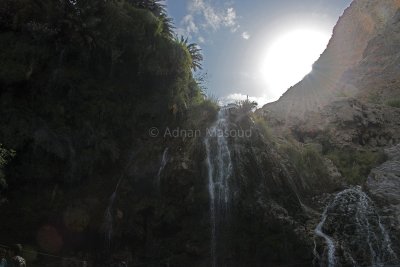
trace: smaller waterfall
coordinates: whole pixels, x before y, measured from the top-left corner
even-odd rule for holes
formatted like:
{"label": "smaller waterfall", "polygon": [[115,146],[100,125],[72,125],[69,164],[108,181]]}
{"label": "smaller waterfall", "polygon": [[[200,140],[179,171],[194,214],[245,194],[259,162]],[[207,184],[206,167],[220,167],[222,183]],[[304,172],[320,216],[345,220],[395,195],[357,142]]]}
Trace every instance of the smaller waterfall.
{"label": "smaller waterfall", "polygon": [[[329,236],[324,233],[323,232],[322,228],[327,218],[328,206],[324,211],[322,215],[322,219],[315,229],[314,231],[316,235],[324,239],[328,249],[328,267],[334,267],[335,265],[335,251],[336,249],[334,241]],[[319,258],[318,253],[316,249],[316,244],[315,242],[314,255],[318,256]]]}
{"label": "smaller waterfall", "polygon": [[109,202],[105,212],[104,218],[103,229],[104,227],[106,245],[108,249],[110,249],[113,232],[113,208],[118,189],[119,186],[122,179],[123,178],[120,178],[113,193],[112,194],[109,199]]}
{"label": "smaller waterfall", "polygon": [[217,244],[220,231],[223,226],[224,219],[228,210],[229,202],[229,179],[232,174],[232,163],[227,137],[225,133],[228,129],[228,123],[226,110],[221,109],[218,114],[217,120],[208,132],[205,140],[205,144],[207,156],[206,162],[208,166],[208,183],[210,207],[211,239],[211,252],[212,266],[214,267],[218,265],[218,251]]}
{"label": "smaller waterfall", "polygon": [[103,224],[103,228],[105,235],[105,239],[107,248],[109,249],[111,248],[111,244],[113,232],[113,223],[114,205],[117,194],[119,187],[127,172],[130,167],[133,163],[133,160],[135,156],[135,152],[133,150],[132,152],[129,156],[127,163],[118,181],[114,190],[109,199],[107,207],[105,211]]}
{"label": "smaller waterfall", "polygon": [[[338,266],[383,266],[388,262],[392,263],[397,261],[397,256],[392,249],[391,241],[388,233],[381,221],[380,217],[376,210],[375,205],[365,192],[362,191],[360,187],[355,187],[344,190],[336,195],[334,199],[328,204],[323,213],[321,221],[314,230],[316,236],[324,239],[327,250],[327,261],[323,259],[324,253],[319,254],[317,250],[317,242],[315,242],[314,254],[316,255],[321,266],[327,266],[331,267]],[[329,230],[331,236],[326,235],[323,230]]]}
{"label": "smaller waterfall", "polygon": [[169,148],[167,147],[164,151],[162,157],[162,158],[159,169],[157,175],[157,185],[160,185],[161,183],[161,175],[163,171],[167,164],[168,160],[168,154]]}

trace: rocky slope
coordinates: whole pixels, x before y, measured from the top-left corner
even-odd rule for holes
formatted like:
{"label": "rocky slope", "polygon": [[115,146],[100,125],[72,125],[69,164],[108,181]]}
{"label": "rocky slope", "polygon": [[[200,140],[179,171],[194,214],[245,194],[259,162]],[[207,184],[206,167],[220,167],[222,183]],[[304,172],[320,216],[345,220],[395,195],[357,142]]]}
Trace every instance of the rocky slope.
{"label": "rocky slope", "polygon": [[308,111],[318,111],[339,97],[357,97],[361,95],[365,99],[369,97],[375,97],[381,102],[387,101],[393,97],[398,97],[398,43],[400,37],[398,27],[400,0],[377,1],[355,0],[344,13],[335,27],[332,38],[324,52],[313,66],[313,71],[300,82],[288,90],[277,102],[265,105],[263,109],[274,114],[273,116],[288,120],[292,118],[303,118]]}
{"label": "rocky slope", "polygon": [[[333,164],[332,175],[336,166],[341,175],[336,178],[347,189],[331,194],[316,194],[316,207],[321,213],[321,220],[315,229],[316,239],[315,262],[323,266],[382,266],[398,263],[399,239],[398,218],[399,214],[398,171],[398,145],[400,141],[399,76],[399,33],[400,1],[367,1],[355,0],[340,19],[334,30],[332,38],[327,48],[318,61],[314,64],[313,71],[299,83],[288,90],[278,101],[267,105],[255,112],[267,121],[273,134],[287,138],[293,138],[304,146],[312,145],[318,148],[322,156]],[[350,184],[359,185],[353,188]]]}
{"label": "rocky slope", "polygon": [[[356,97],[364,101],[379,104],[389,105],[400,99],[400,94],[399,90],[400,84],[399,78],[400,52],[398,48],[400,45],[400,11],[398,8],[396,13],[376,35],[373,39],[369,41],[367,46],[363,53],[363,57],[359,64],[347,72],[342,80],[358,89],[356,95]],[[343,91],[344,95],[347,92]]]}
{"label": "rocky slope", "polygon": [[363,147],[376,148],[394,145],[400,142],[400,109],[390,107],[383,105],[371,104],[360,101],[353,98],[344,98],[341,100],[337,100],[329,104],[319,112],[311,112],[306,113],[306,118],[293,125],[291,129],[296,138],[302,142],[308,142],[317,141],[321,142],[328,141],[334,145],[340,147]]}
{"label": "rocky slope", "polygon": [[[372,170],[367,180],[366,187],[369,193],[379,204],[383,212],[390,223],[390,227],[399,232],[400,218],[400,198],[399,194],[400,186],[400,145],[399,145],[386,149],[385,152],[389,159],[381,165]],[[400,241],[398,235],[396,237],[398,243]]]}
{"label": "rocky slope", "polygon": [[380,148],[400,143],[399,134],[400,130],[399,101],[400,89],[398,81],[399,45],[400,36],[398,28],[400,15],[400,2],[395,0],[385,1],[367,1],[355,0],[345,12],[334,29],[333,35],[325,51],[314,65],[313,71],[299,83],[288,90],[278,101],[266,105],[258,111],[269,123],[277,134],[288,133],[292,135],[301,142],[316,142],[324,145],[324,151],[336,148],[369,149]]}

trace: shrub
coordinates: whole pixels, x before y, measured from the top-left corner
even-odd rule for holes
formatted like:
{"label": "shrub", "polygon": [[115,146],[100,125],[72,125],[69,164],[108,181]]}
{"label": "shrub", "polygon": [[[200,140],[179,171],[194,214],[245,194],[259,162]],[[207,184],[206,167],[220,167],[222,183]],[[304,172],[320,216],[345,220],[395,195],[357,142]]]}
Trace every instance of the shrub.
{"label": "shrub", "polygon": [[328,153],[327,157],[332,160],[344,177],[352,184],[362,184],[366,179],[371,169],[377,166],[385,161],[385,156],[382,151],[378,152],[368,151],[356,151],[348,149],[342,150],[337,149],[333,151]]}
{"label": "shrub", "polygon": [[238,105],[239,111],[243,113],[247,113],[251,112],[257,108],[258,104],[258,103],[254,101],[251,101],[248,99],[244,100],[238,101],[235,103]]}
{"label": "shrub", "polygon": [[273,139],[273,136],[271,132],[270,128],[269,128],[267,123],[263,117],[257,115],[253,115],[252,117],[257,128],[266,139],[271,140]]}
{"label": "shrub", "polygon": [[387,102],[387,105],[392,107],[399,108],[400,108],[400,99],[393,99],[395,100],[391,100]]}
{"label": "shrub", "polygon": [[293,165],[302,178],[307,181],[309,185],[315,185],[325,181],[324,178],[328,176],[328,172],[325,166],[324,159],[321,153],[312,145],[307,145],[305,146],[297,144],[294,142],[290,142],[279,145],[279,149],[283,156],[287,158]]}
{"label": "shrub", "polygon": [[210,125],[214,121],[219,108],[218,104],[218,100],[214,98],[206,98],[200,102],[191,106],[188,111],[188,115],[185,126],[189,129],[199,130],[203,130]]}
{"label": "shrub", "polygon": [[374,104],[380,104],[381,102],[381,97],[379,93],[371,93],[368,97],[368,102]]}

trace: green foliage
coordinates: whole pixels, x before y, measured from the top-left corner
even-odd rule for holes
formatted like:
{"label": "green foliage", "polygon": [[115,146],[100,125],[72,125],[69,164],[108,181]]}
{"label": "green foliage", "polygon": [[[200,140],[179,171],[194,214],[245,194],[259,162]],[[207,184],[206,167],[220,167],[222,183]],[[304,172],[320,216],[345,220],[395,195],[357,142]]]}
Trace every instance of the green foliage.
{"label": "green foliage", "polygon": [[190,83],[189,84],[189,92],[190,106],[198,105],[199,104],[203,102],[206,98],[201,89],[198,83],[195,79],[191,79]]}
{"label": "green foliage", "polygon": [[289,162],[293,164],[296,170],[308,183],[317,185],[321,186],[320,182],[327,181],[323,179],[328,176],[328,172],[322,154],[318,151],[316,147],[310,144],[306,145],[299,144],[294,141],[288,141],[285,143],[281,143],[278,147],[279,151],[281,151],[282,155],[287,158]]}
{"label": "green foliage", "polygon": [[258,103],[254,101],[251,101],[248,99],[245,100],[237,101],[236,104],[238,105],[240,113],[247,113],[251,112],[258,107]]}
{"label": "green foliage", "polygon": [[193,43],[188,44],[188,38],[185,39],[182,35],[180,38],[176,37],[175,38],[175,42],[179,44],[185,49],[189,52],[191,60],[191,68],[195,71],[200,69],[201,71],[202,67],[201,62],[203,61],[203,57],[201,53],[201,49],[197,44]]}
{"label": "green foliage", "polygon": [[381,98],[380,94],[376,92],[377,93],[371,93],[368,97],[368,102],[374,104],[380,104],[381,102]]}
{"label": "green foliage", "polygon": [[116,164],[125,157],[134,136],[141,134],[149,127],[186,120],[191,109],[208,108],[202,91],[193,77],[192,70],[200,67],[202,57],[199,48],[193,44],[180,44],[173,38],[172,20],[168,17],[164,6],[155,0],[128,0],[100,1],[94,0],[62,1],[5,0],[0,2],[0,88],[0,124],[0,139],[14,147],[22,158],[38,159],[19,169],[25,179],[57,179],[61,181],[78,180],[95,175],[94,170],[101,172],[101,168],[110,168],[107,164]]}
{"label": "green foliage", "polygon": [[273,138],[273,133],[272,135],[271,130],[268,126],[266,121],[262,116],[256,115],[254,114],[252,117],[256,126],[262,134],[267,140],[272,140]]}
{"label": "green foliage", "polygon": [[154,15],[155,16],[159,18],[162,24],[162,33],[167,37],[172,39],[174,34],[173,31],[174,27],[172,18],[168,17],[167,11],[165,5],[161,3],[163,1],[157,0],[129,0],[127,1],[136,7],[147,10],[151,11]]}
{"label": "green foliage", "polygon": [[337,97],[347,97],[345,98],[349,97],[348,91],[347,93],[345,90],[340,90],[342,91],[338,91],[336,94]]}
{"label": "green foliage", "polygon": [[387,102],[388,107],[389,106],[397,108],[400,108],[400,99],[394,99]]}
{"label": "green foliage", "polygon": [[[42,223],[48,220],[50,214],[59,214],[62,218],[68,208],[78,206],[87,199],[92,198],[91,229],[99,229],[109,195],[115,187],[114,181],[123,175],[132,175],[125,182],[136,185],[130,195],[149,206],[156,200],[149,194],[154,194],[151,169],[145,176],[136,176],[136,166],[145,168],[158,160],[159,153],[151,153],[151,147],[157,147],[157,151],[165,145],[162,139],[150,138],[148,129],[152,127],[181,126],[185,123],[194,123],[198,127],[206,127],[215,117],[218,107],[215,101],[206,98],[192,72],[201,67],[202,56],[198,47],[193,44],[182,44],[174,40],[172,19],[168,17],[163,6],[157,0],[73,0],[0,0],[0,140],[17,151],[17,158],[9,162],[11,152],[0,147],[0,195],[7,184],[2,169],[7,162],[7,180],[12,182],[9,193],[10,205],[4,205],[2,226],[19,230],[9,234],[12,240],[25,240],[34,243],[32,235]],[[139,201],[130,201],[124,210],[129,215],[118,221],[138,229],[156,229],[149,225],[141,223],[141,216],[131,204]],[[127,192],[121,185],[116,202]],[[142,242],[140,238],[132,238],[131,246]],[[170,212],[171,221],[183,217]],[[190,192],[186,189],[177,191],[171,180],[171,187],[177,192]],[[157,232],[164,233],[170,231],[157,227]],[[182,200],[173,193],[171,198]],[[15,207],[21,216],[15,216]],[[154,220],[150,217],[149,223],[153,225]],[[184,181],[185,173],[178,181]],[[133,224],[129,218],[139,221]],[[38,187],[42,193],[37,194]],[[142,160],[145,164],[137,164]]]}
{"label": "green foliage", "polygon": [[215,99],[211,98],[207,98],[196,104],[191,107],[188,113],[187,125],[185,126],[189,129],[204,131],[206,127],[207,127],[214,121],[219,108],[218,103]]}
{"label": "green foliage", "polygon": [[376,152],[366,150],[364,151],[359,151],[348,149],[341,150],[335,149],[327,154],[327,157],[332,160],[349,183],[354,184],[362,184],[366,180],[368,175],[372,168],[377,166],[385,161],[385,156],[382,151]]}

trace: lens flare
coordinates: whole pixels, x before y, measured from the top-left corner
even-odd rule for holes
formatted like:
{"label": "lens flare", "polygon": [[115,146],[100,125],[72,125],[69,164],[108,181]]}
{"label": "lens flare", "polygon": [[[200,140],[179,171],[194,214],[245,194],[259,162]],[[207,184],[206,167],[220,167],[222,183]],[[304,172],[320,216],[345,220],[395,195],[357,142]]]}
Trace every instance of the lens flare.
{"label": "lens flare", "polygon": [[296,30],[290,31],[276,38],[269,47],[262,63],[261,72],[267,83],[269,90],[278,96],[282,95],[287,89],[303,79],[306,75],[312,71],[312,65],[319,57],[326,47],[329,41],[330,35],[317,30],[307,29],[298,29]]}

